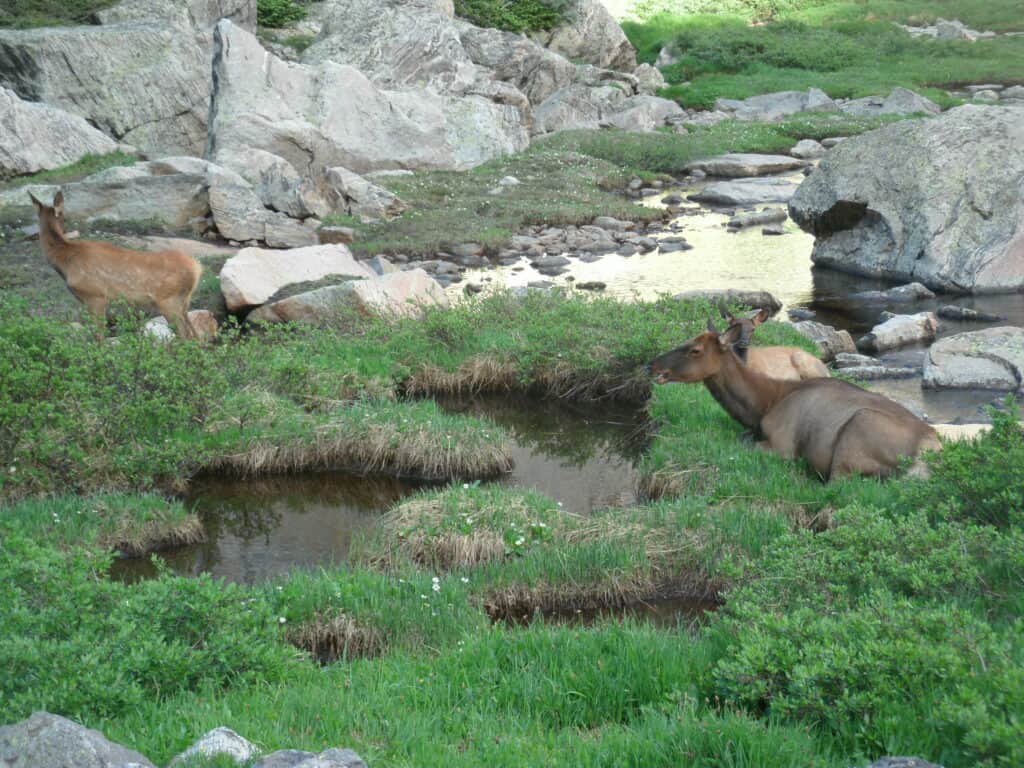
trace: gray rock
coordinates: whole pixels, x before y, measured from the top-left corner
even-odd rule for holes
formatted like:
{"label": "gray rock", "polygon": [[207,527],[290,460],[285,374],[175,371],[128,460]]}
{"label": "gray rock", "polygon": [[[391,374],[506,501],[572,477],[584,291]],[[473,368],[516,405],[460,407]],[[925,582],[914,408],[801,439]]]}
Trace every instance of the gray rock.
{"label": "gray rock", "polygon": [[728,220],[727,227],[738,229],[753,226],[772,224],[783,222],[789,217],[785,209],[777,208],[739,214]]}
{"label": "gray rock", "polygon": [[635,229],[636,225],[635,222],[621,220],[608,216],[598,216],[592,221],[593,225],[602,229],[617,232],[623,232]]}
{"label": "gray rock", "polygon": [[[672,193],[662,198],[660,202],[664,205],[669,206],[676,206],[680,205],[684,202],[684,198],[679,193]],[[658,190],[652,190],[655,194]]]}
{"label": "gray rock", "polygon": [[1020,390],[1024,368],[1024,329],[1013,327],[998,327],[954,335],[938,340],[929,350],[924,365],[922,386],[936,389],[959,388],[986,389],[1004,391],[1015,391]]}
{"label": "gray rock", "polygon": [[407,209],[406,204],[394,194],[344,167],[332,167],[325,170],[325,181],[336,202],[334,206],[335,210],[364,218],[392,218],[401,214]]}
{"label": "gray rock", "polygon": [[985,103],[995,103],[1000,101],[1000,93],[995,90],[982,90],[973,94],[972,100],[976,102]]}
{"label": "gray rock", "polygon": [[931,312],[922,312],[912,315],[897,315],[874,327],[871,332],[860,338],[857,343],[858,349],[878,353],[908,345],[935,339],[938,324],[935,314]]}
{"label": "gray rock", "polygon": [[908,115],[917,113],[938,114],[942,110],[937,104],[915,92],[901,87],[895,87],[887,97],[874,96],[851,100],[842,104],[840,108],[844,113],[857,115],[900,114]]}
{"label": "gray rock", "polygon": [[659,90],[666,87],[667,84],[661,72],[657,67],[645,63],[638,66],[633,73],[637,79],[640,92],[654,94]]}
{"label": "gray rock", "polygon": [[881,365],[876,362],[872,365],[856,366],[843,369],[843,373],[858,379],[865,381],[914,378],[919,375],[919,370],[914,368],[892,367]]}
{"label": "gray rock", "polygon": [[101,155],[113,152],[119,147],[117,143],[90,125],[81,117],[48,105],[23,101],[12,91],[0,86],[0,178],[33,173],[75,163],[87,154]]}
{"label": "gray rock", "polygon": [[551,30],[534,33],[534,38],[550,49],[573,61],[582,61],[603,68],[632,72],[637,66],[636,51],[619,24],[599,0],[570,0],[565,11],[567,21]]}
{"label": "gray rock", "polygon": [[602,281],[582,281],[575,284],[576,289],[580,290],[595,291],[603,291],[608,286]]}
{"label": "gray rock", "polygon": [[240,763],[251,760],[258,752],[258,748],[254,745],[229,728],[219,727],[208,732],[188,748],[170,761],[167,768],[174,768],[180,764],[200,758],[212,758],[220,756],[226,756]]}
{"label": "gray rock", "polygon": [[811,320],[805,320],[793,324],[794,328],[800,333],[818,344],[819,349],[825,362],[829,362],[840,353],[855,353],[857,348],[850,334],[844,330],[838,330],[833,327]]}
{"label": "gray rock", "polygon": [[763,227],[760,234],[767,236],[780,236],[786,234],[786,228],[781,224],[776,224],[764,227]]}
{"label": "gray rock", "polygon": [[742,178],[768,175],[801,168],[807,164],[803,159],[781,155],[770,155],[751,153],[731,153],[693,162],[686,165],[685,170],[689,173],[700,171],[712,176],[731,178]]}
{"label": "gray rock", "polygon": [[716,109],[698,112],[689,114],[688,118],[683,124],[691,127],[700,127],[714,125],[729,119],[734,119],[732,113]]}
{"label": "gray rock", "polygon": [[787,314],[792,321],[810,320],[816,316],[816,312],[812,310],[804,308],[793,308],[788,310]]}
{"label": "gray rock", "polygon": [[[184,227],[191,219],[207,216],[209,206],[206,175],[180,174],[151,176],[143,170],[129,169],[109,169],[117,173],[95,174],[81,181],[63,185],[66,215],[73,219],[108,219],[120,221],[156,220],[175,227]],[[257,200],[256,207],[263,210]]]}
{"label": "gray rock", "polygon": [[631,243],[625,243],[616,250],[617,254],[624,257],[630,257],[639,253],[639,248],[635,245]]}
{"label": "gray rock", "polygon": [[377,254],[364,263],[379,275],[389,274],[400,271],[399,268],[384,256]]}
{"label": "gray rock", "polygon": [[836,111],[838,108],[835,102],[819,89],[813,87],[807,91],[788,91],[771,93],[752,97],[742,100],[717,99],[714,108],[719,111],[731,112],[736,119],[747,121],[776,121],[797,113],[811,111]]}
{"label": "gray rock", "polygon": [[944,319],[958,321],[985,322],[994,322],[1006,319],[1001,316],[981,311],[955,305],[944,305],[937,310],[938,317]]}
{"label": "gray rock", "polygon": [[538,134],[573,129],[595,129],[620,109],[630,96],[626,91],[614,85],[602,85],[595,87],[577,83],[558,90],[534,108],[533,116],[534,120],[533,133]]}
{"label": "gray rock", "polygon": [[944,768],[940,765],[932,763],[920,758],[914,757],[882,757],[865,768]]}
{"label": "gray rock", "polygon": [[699,192],[688,195],[688,199],[696,202],[730,206],[747,206],[765,203],[775,203],[788,202],[797,191],[798,184],[786,179],[773,177],[765,177],[709,183]]}
{"label": "gray rock", "polygon": [[1016,85],[1005,89],[1001,93],[1001,99],[1012,100],[1024,100],[1024,86],[1020,85]]}
{"label": "gray rock", "polygon": [[622,130],[648,132],[663,126],[670,120],[684,115],[682,108],[674,101],[646,94],[631,96],[618,106],[618,110],[605,118],[612,126]]}
{"label": "gray rock", "polygon": [[1024,191],[1018,182],[1024,174],[1024,109],[965,105],[928,120],[904,121],[847,140],[830,152],[802,185],[789,204],[790,215],[801,227],[817,236],[812,255],[814,263],[850,272],[896,280],[916,280],[935,290],[979,292],[1018,291],[1024,289],[1024,274],[1019,265],[1024,242],[1019,212],[1024,204]]}
{"label": "gray rock", "polygon": [[531,262],[531,266],[538,270],[551,269],[567,266],[571,263],[569,259],[563,256],[557,255],[549,255],[535,260]]}
{"label": "gray rock", "polygon": [[668,253],[690,250],[694,247],[681,237],[668,237],[660,240],[658,245],[659,249],[662,253]]}
{"label": "gray rock", "polygon": [[35,712],[27,719],[12,725],[0,727],[0,760],[4,766],[34,768],[154,768],[152,763],[141,754],[109,741],[100,732],[86,728],[68,719],[45,712]]}
{"label": "gray rock", "polygon": [[330,749],[318,754],[295,750],[281,750],[265,756],[253,763],[252,768],[367,768],[366,764],[358,754],[350,749]]}
{"label": "gray rock", "polygon": [[862,367],[877,366],[880,362],[875,358],[867,355],[856,353],[848,353],[844,352],[835,355],[834,362],[837,369],[857,368]]}
{"label": "gray rock", "polygon": [[[468,24],[460,24],[458,28],[461,41],[467,55],[474,65],[488,73],[488,77],[504,82],[521,92],[528,100],[529,104],[538,105],[557,91],[572,84],[576,78],[577,67],[562,56],[523,36],[494,29],[484,29]],[[478,70],[478,82],[482,75]]]}
{"label": "gray rock", "polygon": [[674,300],[684,301],[702,299],[712,304],[717,305],[724,303],[729,305],[738,304],[757,309],[766,309],[774,315],[782,306],[781,302],[769,292],[756,290],[730,289],[700,289],[683,292],[673,296]]}
{"label": "gray rock", "polygon": [[935,293],[920,283],[915,282],[899,286],[889,289],[878,291],[864,291],[851,294],[848,298],[863,301],[910,302],[935,298]]}
{"label": "gray rock", "polygon": [[846,137],[830,137],[822,140],[822,146],[829,149],[837,145],[848,138]]}
{"label": "gray rock", "polygon": [[823,144],[811,139],[805,139],[798,142],[789,152],[793,157],[801,159],[815,159],[824,156],[826,149]]}

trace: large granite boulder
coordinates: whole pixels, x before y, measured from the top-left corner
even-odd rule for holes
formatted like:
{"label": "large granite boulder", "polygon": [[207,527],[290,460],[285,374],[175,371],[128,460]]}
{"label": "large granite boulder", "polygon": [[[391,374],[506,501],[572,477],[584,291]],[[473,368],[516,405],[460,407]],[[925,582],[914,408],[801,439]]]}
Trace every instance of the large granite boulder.
{"label": "large granite boulder", "polygon": [[556,91],[571,84],[576,77],[577,67],[564,57],[545,48],[528,38],[501,30],[480,28],[466,23],[459,23],[460,37],[466,53],[477,66],[483,68],[489,77],[505,82],[521,91],[532,105],[538,105]]}
{"label": "large granite boulder", "polygon": [[834,327],[811,320],[805,320],[793,324],[794,329],[818,345],[823,360],[827,362],[833,360],[839,353],[856,353],[856,346],[850,333],[844,330],[838,330]]}
{"label": "large granite boulder", "polygon": [[224,19],[215,27],[214,84],[207,156],[237,170],[249,150],[258,149],[283,158],[301,173],[314,168],[342,166],[358,173],[383,169],[468,168],[498,156],[524,149],[530,140],[521,109],[480,96],[448,97],[426,88],[391,91],[382,90],[356,68],[327,61],[311,66],[286,62],[267,52],[253,35]]}
{"label": "large granite boulder", "polygon": [[925,360],[922,385],[928,388],[970,388],[1006,391],[1019,391],[1024,380],[1024,329],[1013,327],[996,327],[945,337],[932,345]]}
{"label": "large granite boulder", "polygon": [[896,315],[875,326],[871,331],[860,338],[857,342],[858,349],[869,352],[879,353],[911,344],[934,340],[939,325],[934,312],[923,312],[912,315]]}
{"label": "large granite boulder", "polygon": [[419,316],[427,306],[448,306],[448,299],[441,285],[423,270],[419,268],[405,271],[392,272],[362,280],[353,280],[294,295],[259,307],[248,316],[248,320],[263,322],[305,322],[315,324],[329,322],[340,311],[354,309],[364,314],[409,317]]}
{"label": "large granite boulder", "polygon": [[595,129],[623,107],[630,95],[617,85],[592,86],[576,83],[555,92],[534,109],[534,133],[546,133],[572,129]]}
{"label": "large granite boulder", "polygon": [[29,101],[43,102],[83,117],[107,135],[153,154],[201,154],[205,144],[211,87],[210,68],[213,23],[223,15],[254,31],[256,0],[189,0],[180,4],[161,0],[128,0],[98,14],[101,25],[0,31],[0,84]]}
{"label": "large granite boulder", "polygon": [[48,105],[23,101],[12,91],[0,86],[0,179],[10,176],[28,174],[72,164],[88,154],[102,155],[115,151],[118,147],[116,142],[90,125],[82,117]]}
{"label": "large granite boulder", "polygon": [[663,126],[673,118],[685,116],[685,112],[675,101],[645,94],[639,94],[626,99],[613,114],[608,117],[607,122],[611,125],[622,130],[649,132]]}
{"label": "large granite boulder", "polygon": [[1024,290],[1024,109],[1018,108],[966,105],[929,119],[899,122],[845,141],[834,147],[802,184],[788,206],[792,219],[816,237],[812,258],[815,263],[854,273],[898,280],[914,280],[939,291],[995,292]]}
{"label": "large granite boulder", "polygon": [[120,221],[156,220],[173,227],[183,227],[194,219],[204,217],[209,210],[207,178],[204,174],[182,173],[155,176],[148,173],[144,167],[116,167],[92,175],[81,181],[64,185],[65,209],[68,218],[81,220],[104,219]]}
{"label": "large granite boulder", "polygon": [[15,724],[0,727],[0,765],[33,768],[154,768],[153,763],[139,753],[109,741],[98,731],[86,728],[68,719],[45,712],[35,712],[27,719]]}
{"label": "large granite boulder", "polygon": [[632,72],[637,66],[636,51],[617,22],[599,0],[570,0],[566,9],[567,21],[551,30],[534,33],[534,37],[550,49],[573,61],[581,61],[603,68]]}
{"label": "large granite boulder", "polygon": [[337,283],[345,279],[367,279],[377,276],[374,271],[356,260],[344,244],[330,244],[283,250],[274,250],[251,247],[243,249],[225,263],[220,273],[220,285],[229,311],[236,312],[262,305],[289,286],[305,283],[313,283],[332,276]]}

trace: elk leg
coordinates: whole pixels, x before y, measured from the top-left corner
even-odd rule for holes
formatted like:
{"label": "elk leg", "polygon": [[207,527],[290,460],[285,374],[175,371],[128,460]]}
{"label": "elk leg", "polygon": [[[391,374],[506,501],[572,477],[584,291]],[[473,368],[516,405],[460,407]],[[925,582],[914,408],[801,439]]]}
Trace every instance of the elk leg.
{"label": "elk leg", "polygon": [[79,296],[89,313],[95,317],[101,328],[97,335],[99,339],[103,339],[105,336],[107,310],[109,302],[104,296]]}
{"label": "elk leg", "polygon": [[843,426],[835,442],[828,479],[843,475],[856,474],[881,477],[888,477],[899,464],[899,453],[893,449],[893,441],[898,439],[898,435],[890,435],[893,426],[888,419],[870,411],[861,411],[856,414]]}
{"label": "elk leg", "polygon": [[171,301],[157,302],[157,309],[163,315],[173,324],[174,330],[180,334],[183,338],[192,338],[194,335],[194,330],[187,316],[187,311],[177,302]]}

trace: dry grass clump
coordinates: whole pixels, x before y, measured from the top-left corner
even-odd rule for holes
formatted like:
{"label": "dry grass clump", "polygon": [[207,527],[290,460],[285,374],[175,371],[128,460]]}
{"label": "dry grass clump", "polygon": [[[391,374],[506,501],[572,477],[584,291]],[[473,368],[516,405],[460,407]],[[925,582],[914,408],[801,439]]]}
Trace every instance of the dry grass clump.
{"label": "dry grass clump", "polygon": [[513,364],[486,354],[473,356],[461,363],[455,371],[449,371],[432,364],[424,364],[405,380],[403,386],[406,394],[412,396],[456,395],[462,396],[479,394],[509,392],[523,387]]}
{"label": "dry grass clump", "polygon": [[685,467],[672,463],[652,471],[641,474],[637,482],[637,493],[640,498],[652,500],[685,495],[704,495],[712,489],[719,471],[717,466],[702,463],[695,466]]}
{"label": "dry grass clump", "polygon": [[139,557],[151,552],[202,543],[206,542],[206,532],[199,518],[192,513],[183,518],[174,520],[160,519],[149,520],[140,525],[127,517],[122,519],[115,530],[100,537],[99,544],[116,550],[126,557]]}
{"label": "dry grass clump", "polygon": [[383,636],[377,629],[359,624],[351,617],[343,613],[328,615],[318,613],[314,618],[289,629],[285,637],[291,644],[309,653],[322,664],[358,658],[370,658],[380,655],[387,647]]}

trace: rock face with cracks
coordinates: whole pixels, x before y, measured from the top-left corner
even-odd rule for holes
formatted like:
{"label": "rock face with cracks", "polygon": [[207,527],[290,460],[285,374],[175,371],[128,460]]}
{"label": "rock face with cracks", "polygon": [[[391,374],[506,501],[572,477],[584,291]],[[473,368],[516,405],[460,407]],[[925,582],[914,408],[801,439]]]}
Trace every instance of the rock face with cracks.
{"label": "rock face with cracks", "polygon": [[802,228],[816,236],[812,258],[815,263],[858,274],[901,280],[914,280],[938,291],[1007,292],[1024,290],[1024,118],[1024,108],[965,105],[931,119],[902,122],[844,141],[833,149],[803,183],[789,204],[790,215]]}
{"label": "rock face with cracks", "polygon": [[931,347],[925,360],[922,385],[927,388],[973,388],[1006,391],[1017,391],[1021,389],[1024,373],[1024,329],[1013,327],[995,327],[973,332],[958,334],[941,339]]}
{"label": "rock face with cracks", "polygon": [[33,766],[39,768],[73,766],[77,768],[153,768],[153,763],[140,754],[107,740],[100,732],[89,729],[68,719],[45,712],[36,712],[27,719],[15,724],[0,727],[0,764],[7,766]]}

